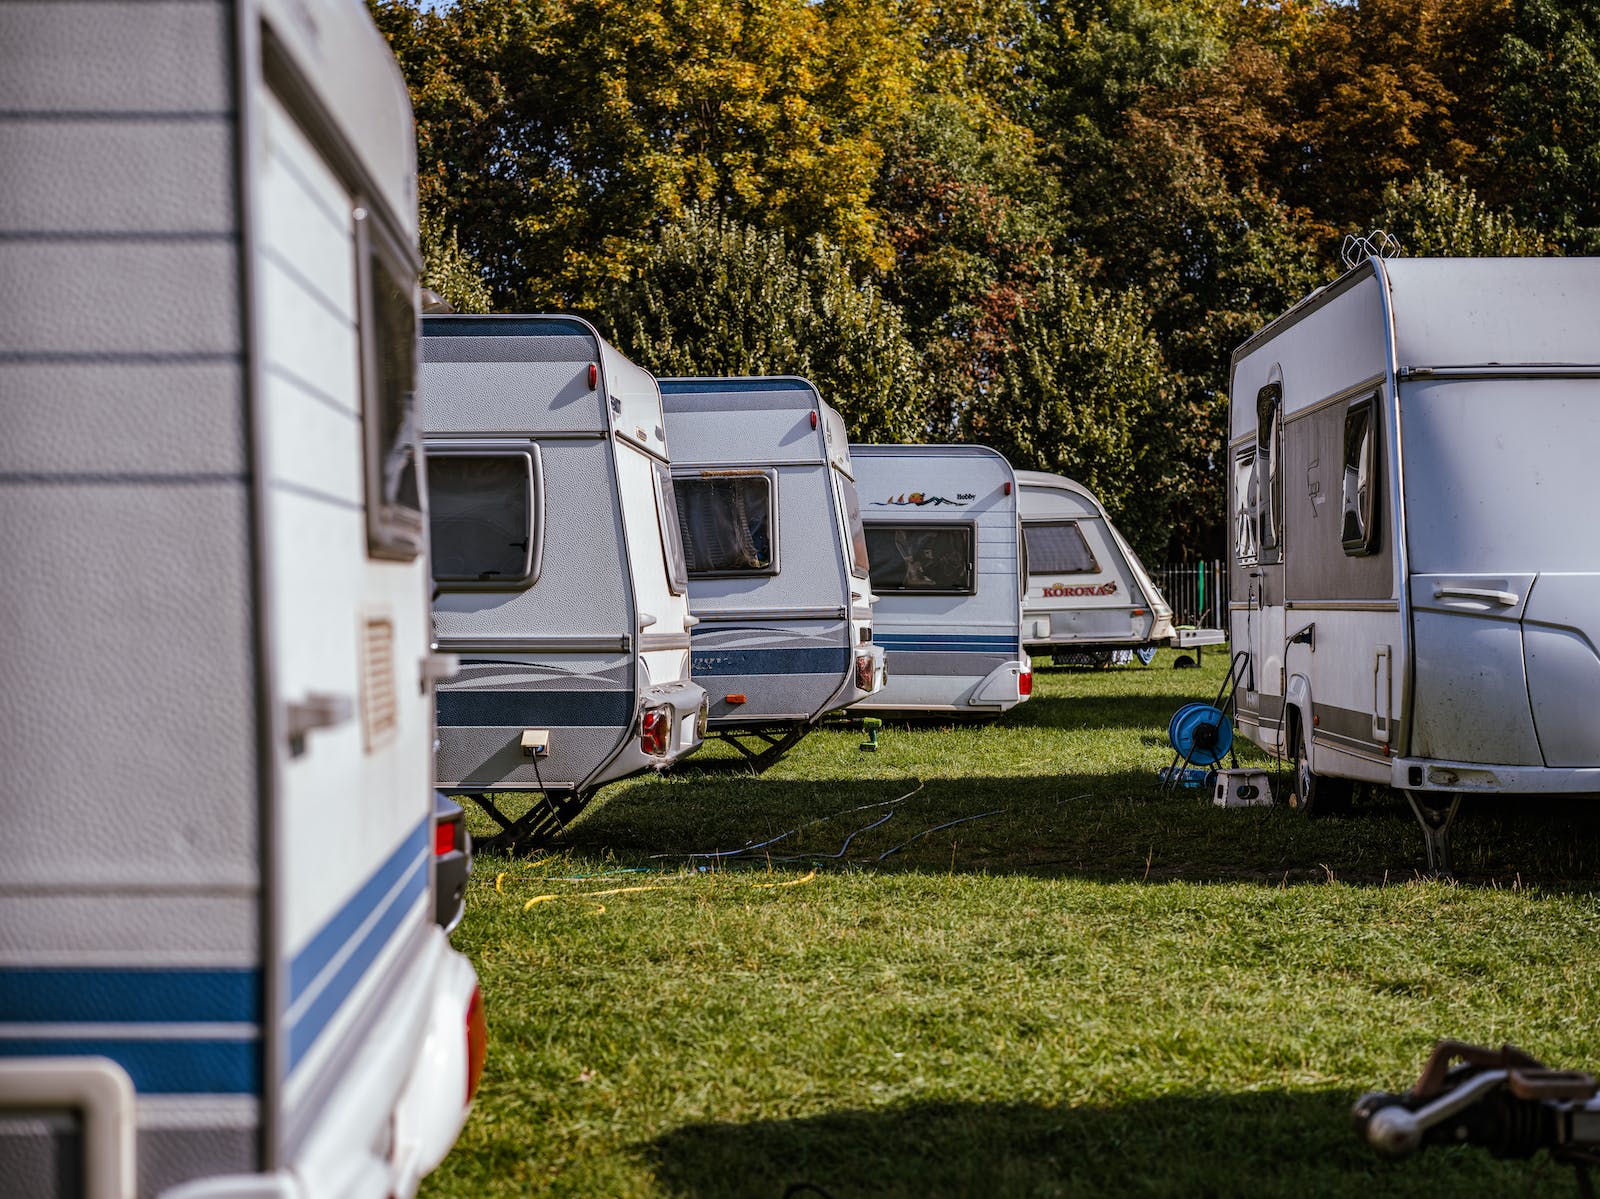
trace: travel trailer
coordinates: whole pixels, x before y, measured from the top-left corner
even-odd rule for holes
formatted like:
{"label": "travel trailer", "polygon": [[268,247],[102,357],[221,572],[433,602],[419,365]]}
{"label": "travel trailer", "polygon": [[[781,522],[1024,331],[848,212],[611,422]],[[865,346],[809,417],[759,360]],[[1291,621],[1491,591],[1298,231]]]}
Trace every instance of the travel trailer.
{"label": "travel trailer", "polygon": [[678,523],[687,560],[690,607],[695,618],[690,671],[709,696],[709,729],[737,747],[758,770],[774,762],[827,713],[867,697],[883,684],[883,649],[873,643],[869,566],[847,435],[842,419],[806,380],[789,377],[661,380],[660,387],[675,458],[673,473]]}
{"label": "travel trailer", "polygon": [[1249,653],[1237,699],[1240,729],[1259,745],[1294,758],[1296,805],[1312,813],[1343,797],[1355,779],[1404,791],[1426,831],[1430,863],[1447,868],[1448,828],[1463,794],[1489,792],[1600,795],[1600,656],[1600,523],[1573,517],[1592,506],[1600,351],[1593,332],[1600,305],[1600,263],[1593,259],[1367,259],[1250,338],[1232,357],[1228,506],[1233,531],[1230,609],[1233,648]]}
{"label": "travel trailer", "polygon": [[854,713],[944,713],[991,716],[1008,710],[1032,694],[1031,663],[1022,647],[1020,535],[1016,476],[1003,456],[985,447],[957,445],[857,445],[851,447],[867,542],[872,590],[880,599],[874,610],[874,641],[885,648],[888,682],[879,692],[851,706]]}
{"label": "travel trailer", "polygon": [[1173,638],[1172,611],[1129,544],[1088,487],[1061,475],[1020,470],[1017,474],[1027,573],[1027,590],[1024,602],[1024,636],[1031,653],[1102,655],[1108,660],[1114,651],[1152,651]]}
{"label": "travel trailer", "polygon": [[483,1060],[485,1028],[473,970],[436,922],[432,682],[450,666],[430,649],[424,487],[413,444],[418,259],[413,129],[405,82],[363,7],[340,0],[164,5],[111,2],[0,7],[0,135],[6,140],[0,271],[18,293],[0,320],[0,385],[7,421],[0,447],[0,556],[7,685],[0,697],[6,849],[0,863],[0,1191],[17,1196],[409,1196],[457,1137]]}
{"label": "travel trailer", "polygon": [[[560,826],[601,784],[649,769],[663,769],[700,745],[706,714],[705,691],[689,677],[690,611],[661,401],[656,382],[575,316],[424,316],[420,392],[432,509],[434,627],[439,649],[461,656],[460,672],[442,685],[438,699],[438,784],[445,792],[471,796],[503,825],[503,833],[479,847],[527,844]],[[489,793],[532,792],[538,803],[508,820]]]}

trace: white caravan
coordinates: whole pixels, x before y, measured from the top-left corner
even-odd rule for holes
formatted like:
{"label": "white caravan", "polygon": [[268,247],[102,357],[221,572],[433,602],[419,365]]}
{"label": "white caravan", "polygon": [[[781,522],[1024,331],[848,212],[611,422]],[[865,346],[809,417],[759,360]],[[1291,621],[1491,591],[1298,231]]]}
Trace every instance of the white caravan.
{"label": "white caravan", "polygon": [[1020,537],[1016,476],[1005,458],[989,448],[963,445],[856,445],[851,446],[868,547],[872,588],[880,600],[874,609],[874,641],[885,648],[888,682],[878,693],[852,706],[852,712],[1000,714],[1029,697],[1032,686],[1031,661],[1022,648]]}
{"label": "white caravan", "polygon": [[1249,654],[1237,699],[1241,730],[1260,745],[1295,758],[1297,803],[1314,812],[1360,779],[1405,791],[1428,833],[1430,862],[1446,849],[1449,822],[1463,792],[1600,795],[1600,523],[1588,518],[1597,494],[1593,458],[1600,436],[1600,261],[1592,259],[1370,259],[1310,296],[1243,344],[1232,357],[1228,504],[1233,532],[1230,611],[1233,647]]}
{"label": "white caravan", "polygon": [[0,323],[0,388],[7,417],[0,449],[0,617],[7,631],[0,794],[7,840],[0,871],[0,1191],[30,1197],[408,1196],[454,1142],[470,1100],[485,1031],[473,970],[434,921],[433,679],[446,665],[430,652],[423,485],[413,450],[417,243],[413,127],[404,80],[362,6],[340,0],[166,5],[111,3],[0,5],[1,274],[16,291]]}
{"label": "white caravan", "polygon": [[1156,646],[1170,643],[1175,637],[1171,610],[1140,560],[1089,488],[1065,476],[1033,471],[1017,471],[1028,585],[1024,603],[1024,634],[1028,650],[1035,653],[1104,655],[1108,660],[1115,651],[1141,651],[1141,660],[1148,662]]}
{"label": "white caravan", "polygon": [[[662,769],[701,744],[706,692],[689,678],[690,613],[660,396],[655,380],[575,316],[440,316],[423,318],[421,394],[432,500],[434,624],[439,647],[462,658],[460,673],[441,686],[438,702],[438,783],[443,790],[471,796],[506,827],[506,835],[485,845],[528,843],[552,831],[602,784],[652,768]],[[494,792],[535,792],[546,800],[509,822],[489,797]]]}
{"label": "white caravan", "polygon": [[867,697],[883,684],[883,649],[873,644],[869,565],[844,421],[807,380],[788,377],[659,380],[674,456],[677,516],[687,559],[691,610],[699,623],[693,631],[692,674],[709,693],[709,728],[737,747],[758,770],[774,762],[825,714]]}

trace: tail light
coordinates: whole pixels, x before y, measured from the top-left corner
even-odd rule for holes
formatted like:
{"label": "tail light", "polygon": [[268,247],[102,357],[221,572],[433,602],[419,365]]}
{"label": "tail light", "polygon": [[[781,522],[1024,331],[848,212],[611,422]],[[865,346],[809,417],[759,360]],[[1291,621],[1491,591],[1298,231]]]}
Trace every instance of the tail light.
{"label": "tail light", "polygon": [[466,1090],[466,1101],[470,1104],[474,1097],[485,1063],[487,1051],[487,1022],[480,989],[475,985],[466,1014],[467,1067]]}
{"label": "tail light", "polygon": [[435,825],[434,853],[436,857],[444,856],[456,851],[456,837],[458,825],[457,821],[438,821]]}
{"label": "tail light", "polygon": [[1019,674],[1018,683],[1019,696],[1024,698],[1031,696],[1032,688],[1032,675],[1031,670],[1024,670]]}
{"label": "tail light", "polygon": [[653,757],[667,754],[670,745],[671,711],[668,707],[647,709],[642,719],[640,744],[643,752]]}
{"label": "tail light", "polygon": [[874,664],[871,655],[860,655],[855,658],[855,686],[858,690],[872,691],[874,682]]}

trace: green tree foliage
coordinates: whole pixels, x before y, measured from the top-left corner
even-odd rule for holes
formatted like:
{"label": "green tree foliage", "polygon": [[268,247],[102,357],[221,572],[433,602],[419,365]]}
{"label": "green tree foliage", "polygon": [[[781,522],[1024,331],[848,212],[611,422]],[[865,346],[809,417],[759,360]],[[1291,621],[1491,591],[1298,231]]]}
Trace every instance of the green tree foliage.
{"label": "green tree foliage", "polygon": [[1453,181],[1439,171],[1429,170],[1402,186],[1392,184],[1386,189],[1376,226],[1396,236],[1406,255],[1453,257],[1541,256],[1557,252],[1541,233],[1519,226],[1509,212],[1491,210],[1463,179]]}
{"label": "green tree foliage", "polygon": [[491,307],[491,296],[480,267],[461,246],[454,229],[446,230],[442,213],[425,210],[420,213],[420,238],[424,264],[422,284],[442,297],[455,311],[463,313],[487,313]]}
{"label": "green tree foliage", "polygon": [[[1062,467],[1097,486],[1149,556],[1222,553],[1226,376],[1231,349],[1317,284],[1335,276],[1343,232],[1385,224],[1415,253],[1600,252],[1600,0],[462,0],[435,10],[420,0],[369,0],[404,69],[418,119],[420,190],[439,278],[486,283],[497,308],[579,308],[614,324],[623,345],[655,370],[808,372],[867,438],[991,436],[1031,464]],[[1045,366],[1051,353],[1107,387],[1126,384],[1144,398],[1111,406]]]}
{"label": "green tree foliage", "polygon": [[798,251],[781,233],[759,231],[724,215],[692,209],[667,228],[627,277],[617,282],[600,318],[620,348],[658,375],[801,375],[817,385],[825,400],[841,411],[853,439],[872,441],[914,440],[924,431],[926,388],[900,313],[872,283],[857,283],[841,250],[816,235]]}
{"label": "green tree foliage", "polygon": [[1158,555],[1166,551],[1173,479],[1165,445],[1151,440],[1150,429],[1172,399],[1170,378],[1138,292],[1109,293],[1085,284],[1068,263],[1044,262],[1031,304],[1014,315],[1007,349],[998,356],[991,384],[964,412],[964,431],[970,439],[998,449],[1017,467],[1066,474],[1089,486],[1114,513],[1137,550]]}
{"label": "green tree foliage", "polygon": [[1575,253],[1600,254],[1600,5],[1591,0],[1518,0],[1510,32],[1503,41],[1503,86],[1499,96],[1500,170],[1497,200],[1510,204],[1522,220],[1554,236]]}

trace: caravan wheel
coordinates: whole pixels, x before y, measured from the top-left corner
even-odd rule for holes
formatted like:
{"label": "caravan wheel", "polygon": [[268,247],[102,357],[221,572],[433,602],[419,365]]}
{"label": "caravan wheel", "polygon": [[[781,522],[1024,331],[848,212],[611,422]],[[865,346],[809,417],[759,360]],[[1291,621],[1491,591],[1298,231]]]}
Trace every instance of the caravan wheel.
{"label": "caravan wheel", "polygon": [[1352,784],[1350,780],[1319,776],[1311,770],[1309,739],[1304,732],[1300,721],[1296,719],[1291,722],[1294,765],[1294,788],[1289,797],[1289,805],[1309,819],[1348,809],[1352,794]]}

